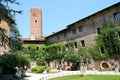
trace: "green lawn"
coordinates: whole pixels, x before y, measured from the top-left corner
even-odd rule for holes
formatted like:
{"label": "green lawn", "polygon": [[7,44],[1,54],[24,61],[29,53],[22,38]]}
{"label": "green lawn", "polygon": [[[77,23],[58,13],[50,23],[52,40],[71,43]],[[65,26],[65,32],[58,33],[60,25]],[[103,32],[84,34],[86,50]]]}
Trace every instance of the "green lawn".
{"label": "green lawn", "polygon": [[120,75],[91,75],[83,76],[77,75],[73,75],[71,76],[65,76],[51,79],[49,80],[120,80]]}

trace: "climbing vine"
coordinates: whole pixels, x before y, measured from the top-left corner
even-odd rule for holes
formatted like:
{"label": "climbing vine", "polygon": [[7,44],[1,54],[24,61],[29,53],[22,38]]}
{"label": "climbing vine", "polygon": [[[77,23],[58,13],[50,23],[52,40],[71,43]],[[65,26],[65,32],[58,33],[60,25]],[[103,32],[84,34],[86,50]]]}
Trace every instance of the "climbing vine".
{"label": "climbing vine", "polygon": [[104,25],[101,29],[100,36],[99,34],[96,40],[98,46],[100,47],[101,53],[106,53],[110,55],[115,54],[119,54],[120,52],[120,27],[117,27],[110,23],[109,25]]}
{"label": "climbing vine", "polygon": [[56,43],[48,46],[47,45],[45,49],[44,47],[44,50],[46,55],[46,59],[47,61],[50,60],[60,59],[63,58],[63,57],[65,53],[65,44],[64,43],[60,44],[62,43]]}
{"label": "climbing vine", "polygon": [[70,41],[69,41],[66,43],[63,42],[50,44],[48,43],[46,43],[50,45],[46,45],[45,49],[44,47],[44,52],[46,60],[46,61],[57,60],[61,61],[64,57],[68,50],[69,51],[73,51],[74,47],[74,42],[76,42],[72,40]]}

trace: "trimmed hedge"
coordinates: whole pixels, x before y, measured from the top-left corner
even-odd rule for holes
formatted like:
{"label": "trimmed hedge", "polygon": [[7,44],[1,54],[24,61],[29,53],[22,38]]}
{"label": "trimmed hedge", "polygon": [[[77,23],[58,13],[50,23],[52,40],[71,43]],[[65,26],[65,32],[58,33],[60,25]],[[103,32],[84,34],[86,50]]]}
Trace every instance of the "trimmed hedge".
{"label": "trimmed hedge", "polygon": [[[43,73],[43,71],[44,71],[46,67],[44,66],[37,66],[31,69],[33,70],[30,70],[34,73]],[[47,72],[49,73],[50,72],[50,68],[48,66],[47,68]]]}

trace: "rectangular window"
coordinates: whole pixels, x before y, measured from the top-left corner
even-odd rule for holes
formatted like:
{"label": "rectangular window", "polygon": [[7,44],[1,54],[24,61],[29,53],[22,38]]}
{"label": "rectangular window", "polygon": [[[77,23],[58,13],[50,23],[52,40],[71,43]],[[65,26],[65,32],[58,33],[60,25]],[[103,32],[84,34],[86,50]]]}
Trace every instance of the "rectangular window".
{"label": "rectangular window", "polygon": [[84,47],[85,47],[85,43],[83,39],[81,42],[81,46]]}
{"label": "rectangular window", "polygon": [[114,13],[114,18],[117,22],[118,21],[120,20],[120,13],[119,12],[115,12],[117,13]]}
{"label": "rectangular window", "polygon": [[83,26],[80,26],[79,28],[79,32],[83,32]]}
{"label": "rectangular window", "polygon": [[100,28],[97,28],[97,33],[100,34]]}
{"label": "rectangular window", "polygon": [[72,32],[74,34],[76,34],[76,29],[73,29]]}
{"label": "rectangular window", "polygon": [[74,43],[75,48],[78,48],[77,42]]}

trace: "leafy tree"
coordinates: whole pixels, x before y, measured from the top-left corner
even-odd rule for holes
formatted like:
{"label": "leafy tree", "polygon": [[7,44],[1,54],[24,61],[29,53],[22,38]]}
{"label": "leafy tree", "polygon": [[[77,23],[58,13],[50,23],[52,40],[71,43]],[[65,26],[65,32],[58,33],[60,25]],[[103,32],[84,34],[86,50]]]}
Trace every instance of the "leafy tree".
{"label": "leafy tree", "polygon": [[17,26],[15,24],[11,26],[10,29],[10,33],[9,42],[9,46],[11,49],[11,50],[15,51],[19,51],[23,49],[22,44],[23,46],[23,43],[20,38],[21,38],[21,36],[17,28],[18,27],[14,27]]}
{"label": "leafy tree", "polygon": [[15,53],[5,54],[1,56],[0,57],[0,65],[3,69],[3,73],[6,74],[15,74],[16,70],[15,71],[15,67],[19,67],[17,68],[23,67],[28,65],[30,61],[29,55],[27,55],[22,52],[17,52]]}
{"label": "leafy tree", "polygon": [[89,63],[91,61],[92,57],[90,53],[89,53],[87,48],[85,47],[81,48],[83,47],[79,47],[78,53],[81,57],[81,62],[84,63]]}
{"label": "leafy tree", "polygon": [[6,47],[6,44],[8,44],[8,36],[6,34],[6,30],[0,27],[0,47]]}
{"label": "leafy tree", "polygon": [[5,12],[6,12],[6,14],[11,16],[15,16],[16,13],[20,13],[20,15],[22,11],[18,10],[18,11],[11,8],[9,5],[14,4],[19,5],[20,3],[16,1],[18,0],[0,0],[0,9]]}
{"label": "leafy tree", "polygon": [[12,68],[17,67],[22,67],[28,65],[30,60],[29,56],[25,54],[22,52],[17,52],[15,53],[5,54],[1,56],[0,57],[1,62],[0,60],[0,66],[5,67],[14,67]]}
{"label": "leafy tree", "polygon": [[66,62],[70,62],[74,65],[72,65],[72,69],[74,70],[78,69],[80,65],[78,64],[82,63],[86,64],[90,62],[92,58],[91,54],[88,52],[87,48],[81,48],[80,45],[78,51],[69,50],[67,53],[64,57],[64,61]]}
{"label": "leafy tree", "polygon": [[79,67],[79,65],[82,60],[81,61],[82,58],[81,57],[77,52],[73,51],[67,51],[69,52],[65,55],[63,61],[64,59],[64,62],[72,63],[73,65],[72,66],[72,70],[77,70]]}

